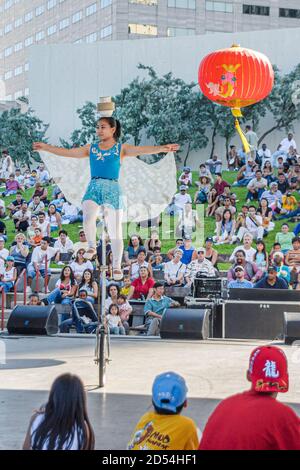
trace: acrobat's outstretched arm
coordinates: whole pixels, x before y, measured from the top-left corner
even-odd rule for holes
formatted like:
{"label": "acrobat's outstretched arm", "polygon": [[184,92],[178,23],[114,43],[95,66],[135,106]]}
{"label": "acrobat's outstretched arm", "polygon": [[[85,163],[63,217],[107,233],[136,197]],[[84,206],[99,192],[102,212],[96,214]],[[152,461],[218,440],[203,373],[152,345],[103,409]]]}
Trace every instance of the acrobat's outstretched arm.
{"label": "acrobat's outstretched arm", "polygon": [[63,156],[73,158],[85,158],[89,156],[89,152],[90,146],[88,145],[77,148],[67,149],[66,148],[53,146],[42,142],[34,142],[33,145],[33,150],[39,151],[42,150],[61,156]]}
{"label": "acrobat's outstretched arm", "polygon": [[124,144],[122,145],[121,156],[124,157],[136,157],[140,155],[160,153],[165,153],[178,151],[180,147],[178,144],[168,144],[161,146],[133,146],[128,144]]}

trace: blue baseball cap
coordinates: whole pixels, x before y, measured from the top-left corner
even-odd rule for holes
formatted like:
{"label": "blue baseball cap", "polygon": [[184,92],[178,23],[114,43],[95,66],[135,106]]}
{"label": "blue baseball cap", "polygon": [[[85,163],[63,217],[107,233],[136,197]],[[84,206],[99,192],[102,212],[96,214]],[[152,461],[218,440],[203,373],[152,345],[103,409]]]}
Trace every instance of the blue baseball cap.
{"label": "blue baseball cap", "polygon": [[158,408],[170,411],[176,413],[178,407],[184,404],[186,400],[187,392],[188,390],[184,378],[174,372],[166,372],[157,376],[154,381],[152,388],[152,397],[154,405]]}

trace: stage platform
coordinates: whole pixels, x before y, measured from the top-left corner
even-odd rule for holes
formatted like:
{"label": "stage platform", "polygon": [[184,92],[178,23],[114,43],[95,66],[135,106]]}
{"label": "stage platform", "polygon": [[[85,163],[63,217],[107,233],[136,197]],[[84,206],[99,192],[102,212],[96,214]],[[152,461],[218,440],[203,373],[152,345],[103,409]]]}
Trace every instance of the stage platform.
{"label": "stage platform", "polygon": [[[75,335],[59,335],[55,337],[46,337],[36,336],[24,337],[0,335],[0,350],[6,349],[6,364],[0,364],[1,379],[0,384],[0,449],[21,449],[30,417],[33,411],[46,401],[51,384],[58,375],[67,372],[79,374],[83,380],[88,394],[88,404],[90,416],[96,435],[96,449],[124,449],[137,420],[151,405],[151,387],[154,376],[164,371],[174,370],[183,375],[187,382],[189,390],[189,406],[184,413],[194,419],[202,430],[208,417],[221,399],[249,388],[246,378],[246,371],[249,354],[253,348],[266,342],[261,341],[211,340],[206,341],[162,340],[158,338],[136,337],[113,337],[111,348],[112,361],[109,367],[107,386],[102,390],[97,389],[97,368],[93,363],[95,338],[91,336]],[[289,403],[300,415],[300,402],[298,390],[300,389],[300,349],[278,343],[272,343],[282,346],[288,356],[290,372],[290,391],[280,396],[280,400]]]}

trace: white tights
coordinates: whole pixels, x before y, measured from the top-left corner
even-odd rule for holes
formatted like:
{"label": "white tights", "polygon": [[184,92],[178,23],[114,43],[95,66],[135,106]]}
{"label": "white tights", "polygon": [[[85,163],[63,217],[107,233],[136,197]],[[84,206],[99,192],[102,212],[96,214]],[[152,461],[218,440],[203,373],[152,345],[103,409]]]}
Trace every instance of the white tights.
{"label": "white tights", "polygon": [[[123,252],[123,246],[124,248],[122,233],[122,224],[123,210],[121,209],[117,210],[109,207],[104,207],[104,219],[111,242],[113,258],[113,269],[120,270]],[[88,243],[90,248],[96,248],[96,222],[99,212],[99,205],[91,200],[86,200],[82,202],[83,214],[83,226]]]}

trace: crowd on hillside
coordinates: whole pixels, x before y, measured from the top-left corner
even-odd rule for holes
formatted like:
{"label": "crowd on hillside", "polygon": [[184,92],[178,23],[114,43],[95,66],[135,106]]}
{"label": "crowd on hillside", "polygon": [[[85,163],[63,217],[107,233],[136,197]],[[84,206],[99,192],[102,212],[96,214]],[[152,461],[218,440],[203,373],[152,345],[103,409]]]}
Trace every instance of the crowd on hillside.
{"label": "crowd on hillside", "polygon": [[[229,261],[233,264],[228,271],[229,288],[253,288],[300,289],[300,224],[295,223],[300,217],[300,205],[297,200],[300,178],[300,158],[297,154],[296,145],[292,133],[284,138],[273,155],[264,143],[260,150],[255,145],[258,136],[249,127],[247,133],[251,149],[250,155],[231,146],[227,162],[228,169],[237,170],[237,179],[231,186],[222,175],[222,162],[216,155],[199,166],[199,180],[194,183],[190,167],[185,167],[179,178],[179,191],[174,197],[166,212],[171,215],[178,215],[177,238],[172,249],[163,254],[158,230],[152,229],[150,238],[143,241],[139,235],[132,234],[123,254],[124,281],[117,283],[112,282],[112,254],[109,239],[107,245],[108,286],[107,311],[112,333],[123,334],[128,333],[128,321],[131,311],[130,300],[145,300],[146,325],[148,334],[158,334],[161,315],[165,308],[176,304],[172,299],[163,295],[165,286],[191,286],[197,273],[210,277],[218,275],[219,252],[213,247],[228,244],[234,245]],[[27,273],[28,292],[32,306],[40,301],[38,296],[32,293],[33,280],[38,274],[49,281],[51,275],[50,262],[62,266],[62,271],[54,289],[43,302],[73,305],[75,299],[85,299],[94,304],[98,298],[98,284],[95,280],[95,262],[84,259],[88,246],[83,228],[78,229],[78,240],[71,240],[68,234],[68,224],[82,223],[82,211],[66,200],[60,189],[51,182],[51,177],[42,162],[32,173],[15,168],[9,153],[4,150],[2,154],[1,180],[5,186],[0,203],[0,284],[7,292],[11,290],[19,274],[25,269]],[[200,222],[193,204],[206,204],[206,217],[215,219],[215,231],[206,238],[204,246],[194,247],[192,241],[193,234]],[[275,227],[274,221],[285,219],[270,252],[266,250],[265,238]],[[7,239],[5,222],[10,219],[14,222],[15,238],[10,247],[5,246]],[[245,187],[245,201],[240,212],[236,211],[237,196],[234,192],[235,187]],[[24,191],[27,187],[35,189],[29,201],[24,199]],[[194,201],[188,192],[197,185]],[[11,195],[16,199],[5,205],[5,197]],[[101,264],[101,241],[98,247],[98,259]],[[68,322],[64,327],[68,330],[70,326]]]}

